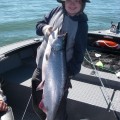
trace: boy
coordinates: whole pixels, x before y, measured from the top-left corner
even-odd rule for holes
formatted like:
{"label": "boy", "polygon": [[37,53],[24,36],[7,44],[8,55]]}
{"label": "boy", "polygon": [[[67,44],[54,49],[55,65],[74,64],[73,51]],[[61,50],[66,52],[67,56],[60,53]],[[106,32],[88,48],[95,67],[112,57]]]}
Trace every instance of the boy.
{"label": "boy", "polygon": [[[88,26],[87,22],[88,20],[86,14],[83,12],[86,4],[86,2],[91,2],[87,0],[56,0],[62,4],[63,5],[54,9],[42,20],[37,23],[36,28],[36,34],[40,36],[44,36],[44,40],[41,45],[38,49],[37,51],[37,55],[36,59],[37,67],[34,72],[33,74],[32,81],[32,88],[33,102],[33,106],[35,110],[41,119],[45,119],[45,115],[42,111],[38,109],[38,105],[42,97],[42,91],[36,92],[36,88],[39,83],[41,82],[42,78],[41,76],[42,60],[47,43],[48,38],[52,31],[54,31],[57,27],[63,33],[67,32],[68,37],[67,44],[66,53],[67,65],[67,69],[68,77],[65,88],[65,92],[60,105],[57,115],[55,120],[67,120],[66,104],[68,92],[68,88],[71,87],[70,78],[75,75],[80,72],[82,62],[83,62],[85,50],[87,45],[87,40]],[[41,92],[41,96],[40,93],[40,92]]]}

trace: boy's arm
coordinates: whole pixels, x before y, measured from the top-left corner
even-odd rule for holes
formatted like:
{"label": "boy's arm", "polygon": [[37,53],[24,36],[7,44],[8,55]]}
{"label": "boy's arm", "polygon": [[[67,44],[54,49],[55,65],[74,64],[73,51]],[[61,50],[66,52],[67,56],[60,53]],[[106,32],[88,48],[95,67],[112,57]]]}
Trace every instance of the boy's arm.
{"label": "boy's arm", "polygon": [[81,25],[81,30],[78,34],[78,38],[76,40],[74,50],[73,56],[71,60],[69,61],[67,65],[68,73],[69,76],[73,76],[79,73],[81,69],[81,65],[84,59],[84,55],[86,50],[87,45],[88,33],[88,25],[86,23],[83,25]]}
{"label": "boy's arm", "polygon": [[49,23],[52,17],[55,13],[56,12],[60,10],[61,8],[62,7],[57,7],[51,11],[50,12],[48,15],[44,16],[45,17],[41,20],[37,22],[36,27],[36,33],[37,35],[42,36],[46,34],[45,32],[47,28],[48,30],[50,28],[51,30],[52,26],[49,25]]}

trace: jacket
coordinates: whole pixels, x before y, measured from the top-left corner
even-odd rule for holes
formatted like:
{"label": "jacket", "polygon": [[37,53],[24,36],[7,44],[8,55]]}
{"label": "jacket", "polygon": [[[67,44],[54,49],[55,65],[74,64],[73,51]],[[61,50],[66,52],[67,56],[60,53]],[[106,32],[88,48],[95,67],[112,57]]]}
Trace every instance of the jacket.
{"label": "jacket", "polygon": [[[69,16],[71,20],[72,19],[74,21],[78,21],[78,27],[75,38],[75,43],[73,48],[73,52],[74,51],[71,59],[69,59],[71,60],[67,62],[67,68],[69,77],[70,76],[76,75],[80,71],[82,62],[83,62],[85,52],[87,45],[87,37],[88,29],[88,25],[87,23],[88,19],[85,13],[81,13],[81,14],[74,16]],[[67,15],[67,13],[63,7],[61,6],[59,7],[57,7],[50,12],[49,14],[44,17],[45,18],[41,20],[37,23],[36,28],[36,34],[40,36],[43,36],[44,35],[42,31],[43,27],[46,25],[48,25],[51,19],[54,15],[55,14],[61,10],[63,10],[63,14],[66,15]]]}

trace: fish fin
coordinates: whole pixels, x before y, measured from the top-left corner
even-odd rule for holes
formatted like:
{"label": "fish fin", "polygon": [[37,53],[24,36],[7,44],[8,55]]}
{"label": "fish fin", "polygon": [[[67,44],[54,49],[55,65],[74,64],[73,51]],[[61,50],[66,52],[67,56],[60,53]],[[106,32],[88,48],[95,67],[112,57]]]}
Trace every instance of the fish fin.
{"label": "fish fin", "polygon": [[43,89],[44,83],[46,81],[43,81],[37,86],[36,91],[42,90]]}

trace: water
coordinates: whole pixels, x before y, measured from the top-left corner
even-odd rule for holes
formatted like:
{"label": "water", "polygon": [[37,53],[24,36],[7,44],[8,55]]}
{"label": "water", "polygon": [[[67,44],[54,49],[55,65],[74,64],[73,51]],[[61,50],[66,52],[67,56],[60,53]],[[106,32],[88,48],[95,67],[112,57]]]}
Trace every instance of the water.
{"label": "water", "polygon": [[[0,46],[6,45],[11,43],[19,41],[24,40],[31,38],[37,37],[37,36],[35,32],[35,26],[37,22],[38,21],[53,8],[58,5],[60,4],[55,1],[57,0],[0,0]],[[91,3],[88,3],[86,7],[85,12],[87,13],[89,20],[88,22],[89,26],[89,30],[96,30],[105,29],[109,29],[110,25],[110,22],[113,21],[116,23],[120,21],[120,9],[119,4],[120,6],[120,0],[91,0]]]}

